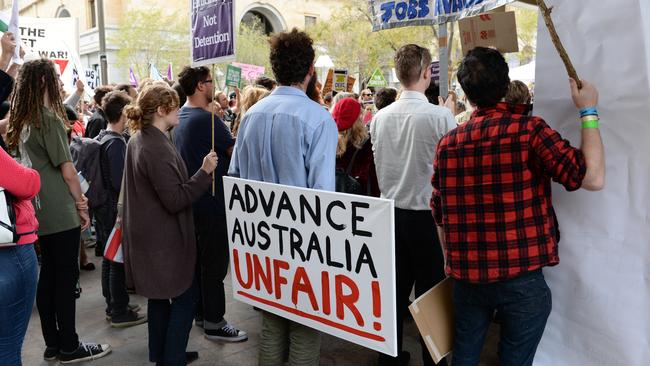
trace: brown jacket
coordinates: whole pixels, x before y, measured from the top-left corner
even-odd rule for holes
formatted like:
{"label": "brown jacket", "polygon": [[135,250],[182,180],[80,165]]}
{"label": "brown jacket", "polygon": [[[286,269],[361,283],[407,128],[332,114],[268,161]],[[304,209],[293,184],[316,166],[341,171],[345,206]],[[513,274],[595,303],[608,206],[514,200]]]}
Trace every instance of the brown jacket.
{"label": "brown jacket", "polygon": [[189,179],[185,164],[168,138],[157,127],[149,126],[134,135],[128,142],[124,174],[123,243],[127,286],[133,286],[138,294],[153,299],[167,299],[179,296],[191,286],[194,277],[196,261],[196,250],[193,217],[191,204],[201,196],[210,187],[211,177],[201,169]]}

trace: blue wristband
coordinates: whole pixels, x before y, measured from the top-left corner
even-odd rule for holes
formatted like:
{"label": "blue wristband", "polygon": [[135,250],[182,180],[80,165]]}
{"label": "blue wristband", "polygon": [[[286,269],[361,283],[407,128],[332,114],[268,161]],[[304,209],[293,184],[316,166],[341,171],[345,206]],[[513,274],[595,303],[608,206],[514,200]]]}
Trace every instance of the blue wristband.
{"label": "blue wristband", "polygon": [[596,107],[591,107],[587,108],[584,108],[580,110],[580,116],[583,117],[591,115],[598,115],[598,111],[597,111]]}

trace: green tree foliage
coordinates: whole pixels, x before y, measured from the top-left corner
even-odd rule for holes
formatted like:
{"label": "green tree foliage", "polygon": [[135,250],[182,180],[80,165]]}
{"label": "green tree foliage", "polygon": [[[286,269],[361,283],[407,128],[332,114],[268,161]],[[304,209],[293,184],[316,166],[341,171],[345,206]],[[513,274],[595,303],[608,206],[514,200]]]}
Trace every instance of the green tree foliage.
{"label": "green tree foliage", "polygon": [[[190,56],[189,15],[184,13],[167,15],[160,10],[152,9],[135,9],[126,13],[119,25],[119,30],[108,40],[118,48],[116,64],[127,72],[129,67],[133,67],[135,74],[142,78],[149,76],[149,64],[154,63],[160,72],[165,73],[169,62],[173,62],[175,74],[179,72],[182,67],[189,64]],[[270,72],[268,36],[264,33],[260,21],[249,25],[242,24],[239,28],[236,43],[236,53],[238,62],[263,66]],[[217,69],[225,74],[226,64],[216,64]],[[222,85],[226,80],[217,73],[216,78]]]}
{"label": "green tree foliage", "polygon": [[347,0],[343,5],[334,11],[330,20],[320,22],[308,30],[320,52],[331,57],[336,67],[348,69],[352,73],[359,72],[364,80],[368,78],[377,67],[386,71],[394,65],[393,59],[396,50],[403,45],[409,43],[415,43],[429,48],[434,56],[437,51],[437,39],[435,30],[431,27],[412,27],[372,32],[371,20],[367,1],[359,0]]}
{"label": "green tree foliage", "polygon": [[271,73],[270,60],[269,61],[270,49],[268,41],[269,37],[264,33],[261,21],[258,20],[252,24],[240,24],[238,31],[238,37],[236,43],[236,49],[237,61],[243,63],[264,66],[267,74]]}
{"label": "green tree foliage", "polygon": [[535,58],[536,52],[537,31],[538,19],[538,13],[537,11],[519,7],[512,7],[515,12],[516,17],[520,51],[517,56],[522,65],[530,62]]}
{"label": "green tree foliage", "polygon": [[149,64],[154,63],[160,72],[164,73],[170,61],[174,66],[175,72],[179,71],[182,66],[188,64],[190,55],[189,31],[189,14],[183,14],[168,15],[156,7],[147,9],[136,9],[126,12],[119,25],[119,29],[108,41],[117,47],[117,66],[123,68],[128,72],[128,67],[133,67],[136,74],[140,77],[148,77]]}

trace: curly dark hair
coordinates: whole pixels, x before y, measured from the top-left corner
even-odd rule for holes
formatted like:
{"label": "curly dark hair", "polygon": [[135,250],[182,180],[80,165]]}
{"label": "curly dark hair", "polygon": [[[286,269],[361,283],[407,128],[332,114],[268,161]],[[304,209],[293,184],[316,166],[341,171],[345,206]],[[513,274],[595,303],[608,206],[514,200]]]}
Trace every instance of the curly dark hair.
{"label": "curly dark hair", "polygon": [[397,90],[389,87],[385,87],[378,90],[375,94],[374,99],[374,103],[377,109],[380,110],[395,102],[397,95]]}
{"label": "curly dark hair", "polygon": [[185,66],[182,70],[178,75],[178,81],[183,91],[186,96],[191,96],[195,94],[196,89],[200,83],[206,80],[210,75],[210,69],[204,66],[196,67]]}
{"label": "curly dark hair", "polygon": [[279,84],[287,86],[294,84],[303,82],[313,64],[315,57],[315,52],[313,48],[313,41],[307,33],[298,30],[295,28],[289,32],[276,33],[269,41],[270,45],[270,60],[275,77]]}
{"label": "curly dark hair", "polygon": [[509,73],[509,68],[504,58],[499,51],[490,48],[478,47],[471,50],[462,61],[458,71],[457,76],[462,88],[470,101],[480,108],[491,107],[495,105],[503,99],[506,95],[510,84]]}

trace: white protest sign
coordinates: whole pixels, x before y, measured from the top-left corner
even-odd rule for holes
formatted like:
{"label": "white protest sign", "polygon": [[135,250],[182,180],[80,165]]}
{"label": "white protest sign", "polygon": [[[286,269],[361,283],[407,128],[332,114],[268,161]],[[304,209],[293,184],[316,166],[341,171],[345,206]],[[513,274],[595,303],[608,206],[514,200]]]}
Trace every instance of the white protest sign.
{"label": "white protest sign", "polygon": [[369,0],[373,31],[409,26],[420,26],[440,24],[456,21],[463,18],[480,14],[516,1],[514,0]]}
{"label": "white protest sign", "polygon": [[[553,190],[553,200],[561,230],[559,249],[561,263],[556,267],[544,269],[544,273],[553,294],[553,309],[535,359],[535,365],[610,365],[647,366],[650,362],[650,171],[650,125],[647,118],[650,92],[650,2],[643,0],[604,1],[598,0],[567,1],[547,0],[547,6],[554,6],[552,16],[560,37],[580,76],[598,87],[600,96],[598,108],[605,151],[607,175],[605,189],[600,192],[581,191],[570,193],[556,185]],[[552,43],[544,22],[540,19],[538,33],[534,114],[542,117],[575,146],[580,146],[579,115],[571,100],[565,68]]]}
{"label": "white protest sign", "polygon": [[394,201],[224,177],[224,185],[234,298],[286,318],[371,349],[393,356],[397,356],[396,321],[396,292],[394,258]]}
{"label": "white protest sign", "polygon": [[[31,53],[41,57],[48,58],[58,65],[61,75],[61,79],[64,83],[66,91],[76,90],[75,81],[81,73],[81,78],[90,88],[93,83],[86,80],[87,71],[83,65],[78,54],[78,41],[79,37],[78,33],[77,20],[73,18],[42,18],[20,17],[20,30],[21,40],[27,53]],[[0,13],[0,19],[4,19],[8,13]],[[93,93],[92,88],[86,90],[91,96]]]}

